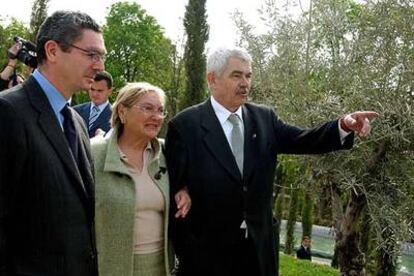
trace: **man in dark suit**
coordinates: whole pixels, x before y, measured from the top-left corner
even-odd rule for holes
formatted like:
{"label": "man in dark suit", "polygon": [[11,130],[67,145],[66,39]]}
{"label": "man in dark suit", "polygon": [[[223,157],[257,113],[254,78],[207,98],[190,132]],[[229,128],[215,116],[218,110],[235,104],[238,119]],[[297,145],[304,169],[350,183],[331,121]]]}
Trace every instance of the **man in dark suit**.
{"label": "man in dark suit", "polygon": [[67,103],[71,96],[77,91],[89,88],[96,73],[104,69],[104,56],[106,51],[100,28],[94,20],[84,13],[63,11],[56,12],[45,20],[40,29],[37,39],[37,54],[39,67],[24,83],[0,94],[0,275],[85,276],[97,276],[94,224],[94,182],[88,135],[81,118]]}
{"label": "man in dark suit", "polygon": [[108,98],[112,92],[112,77],[107,71],[103,71],[97,73],[91,86],[89,90],[89,96],[91,101],[73,107],[80,114],[84,121],[88,129],[89,135],[90,138],[94,137],[99,131],[108,132],[111,128],[110,124],[110,120],[112,113],[112,109],[111,105],[108,100]]}
{"label": "man in dark suit", "polygon": [[301,244],[299,248],[296,252],[296,255],[298,259],[311,260],[312,260],[311,253],[311,247],[310,249],[311,241],[309,237],[310,236],[304,236],[302,239],[302,240]]}
{"label": "man in dark suit", "polygon": [[171,190],[171,195],[186,186],[192,199],[192,207],[186,219],[171,222],[171,234],[179,260],[178,276],[207,275],[211,276],[226,275],[272,276],[277,275],[276,248],[272,214],[272,187],[278,153],[305,154],[313,154],[351,148],[353,143],[353,131],[365,137],[370,131],[369,118],[377,116],[376,112],[356,112],[314,128],[303,129],[283,123],[271,108],[264,106],[246,102],[251,86],[252,72],[250,55],[242,49],[219,49],[210,56],[207,63],[207,79],[211,96],[207,101],[184,110],[169,122],[166,140],[166,151]]}

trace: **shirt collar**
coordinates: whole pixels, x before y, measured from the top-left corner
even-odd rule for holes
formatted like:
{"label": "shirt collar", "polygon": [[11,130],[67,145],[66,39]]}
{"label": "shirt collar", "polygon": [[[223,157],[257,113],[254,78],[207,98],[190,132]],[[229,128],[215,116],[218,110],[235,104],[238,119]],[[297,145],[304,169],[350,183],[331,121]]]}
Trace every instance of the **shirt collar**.
{"label": "shirt collar", "polygon": [[60,112],[64,106],[68,104],[68,102],[63,96],[56,88],[53,84],[51,84],[47,78],[38,70],[36,69],[33,73],[32,75],[36,80],[39,84],[46,96],[55,114],[55,115],[62,125],[63,120],[63,116],[60,113]]}
{"label": "shirt collar", "polygon": [[[144,165],[145,167],[148,162],[148,161],[152,159],[153,157],[154,150],[152,146],[151,141],[148,141],[148,143],[144,151]],[[123,153],[118,144],[118,150],[120,154],[120,157],[122,161],[128,164],[128,160],[127,156]]]}
{"label": "shirt collar", "polygon": [[[99,108],[99,112],[103,111],[109,103],[108,99],[107,101],[97,106]],[[92,110],[95,105],[91,100],[90,111],[92,111]]]}
{"label": "shirt collar", "polygon": [[[221,125],[227,121],[232,112],[231,112],[225,108],[225,107],[215,100],[213,96],[211,96],[211,103],[214,111]],[[240,106],[234,113],[238,115],[242,122],[243,122],[242,113],[242,107]]]}

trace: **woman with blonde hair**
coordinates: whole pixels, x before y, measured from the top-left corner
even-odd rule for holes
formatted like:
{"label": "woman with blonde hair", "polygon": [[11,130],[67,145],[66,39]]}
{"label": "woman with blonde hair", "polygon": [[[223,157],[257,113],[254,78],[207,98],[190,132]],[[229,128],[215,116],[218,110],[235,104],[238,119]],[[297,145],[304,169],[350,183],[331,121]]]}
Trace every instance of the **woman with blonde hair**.
{"label": "woman with blonde hair", "polygon": [[[92,151],[95,159],[96,187],[96,213],[95,217],[99,276],[161,276],[170,275],[170,266],[169,261],[173,261],[168,243],[168,235],[169,191],[168,174],[162,149],[163,141],[157,138],[165,117],[165,93],[159,88],[147,83],[140,82],[128,84],[121,89],[113,106],[113,112],[111,120],[112,129],[105,137],[101,136],[92,139]],[[179,208],[176,217],[185,217],[191,205],[191,200],[186,190],[181,190],[174,196]]]}

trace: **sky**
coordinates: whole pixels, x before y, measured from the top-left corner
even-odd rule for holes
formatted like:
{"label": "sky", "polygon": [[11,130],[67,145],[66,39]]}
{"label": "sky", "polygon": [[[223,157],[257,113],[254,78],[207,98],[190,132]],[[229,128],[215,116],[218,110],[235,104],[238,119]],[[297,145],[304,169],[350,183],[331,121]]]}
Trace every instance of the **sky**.
{"label": "sky", "polygon": [[[258,24],[259,20],[257,10],[266,0],[207,0],[207,6],[208,22],[210,26],[210,38],[206,46],[207,50],[211,50],[221,46],[225,46],[234,45],[237,39],[237,30],[231,18],[231,14],[237,9],[244,14],[246,20],[257,25],[258,30],[265,29]],[[134,0],[145,9],[149,15],[154,16],[158,22],[164,29],[165,35],[175,42],[182,41],[184,30],[182,22],[188,0]],[[110,5],[119,1],[113,0],[50,0],[48,10],[49,14],[60,9],[86,12],[101,24],[105,23],[105,16],[108,14]],[[0,16],[4,19],[14,17],[29,25],[30,20],[31,8],[33,0],[12,0],[7,4],[3,3],[0,12]]]}
{"label": "sky", "polygon": [[[248,22],[256,26],[258,32],[264,31],[264,26],[260,24],[259,15],[257,11],[267,0],[207,0],[207,19],[210,26],[210,37],[206,47],[208,51],[221,46],[228,46],[234,45],[238,37],[236,28],[231,18],[231,14],[238,10],[242,12]],[[163,27],[166,36],[179,45],[182,40],[184,32],[184,28],[182,22],[188,0],[130,0],[127,2],[135,2],[145,9],[149,15],[154,16],[159,24]],[[50,0],[48,10],[49,14],[57,10],[72,10],[85,12],[91,16],[101,24],[105,24],[105,18],[109,11],[109,7],[114,3],[119,2],[119,0]],[[6,20],[13,16],[28,25],[30,21],[30,17],[33,0],[12,0],[13,5],[9,4],[1,6],[0,13],[0,17]],[[301,1],[303,5],[310,0],[297,0],[297,2]],[[281,1],[273,0],[274,2],[283,3],[287,1]]]}

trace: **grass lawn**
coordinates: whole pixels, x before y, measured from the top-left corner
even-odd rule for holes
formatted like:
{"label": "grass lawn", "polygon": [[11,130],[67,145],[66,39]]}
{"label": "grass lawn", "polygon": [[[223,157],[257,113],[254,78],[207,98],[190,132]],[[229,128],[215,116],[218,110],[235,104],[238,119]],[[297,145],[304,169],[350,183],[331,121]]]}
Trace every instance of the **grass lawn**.
{"label": "grass lawn", "polygon": [[285,255],[281,253],[280,256],[280,266],[279,270],[281,276],[322,276],[329,275],[336,276],[340,274],[337,270],[325,265],[321,265],[302,260],[298,260],[293,257]]}

